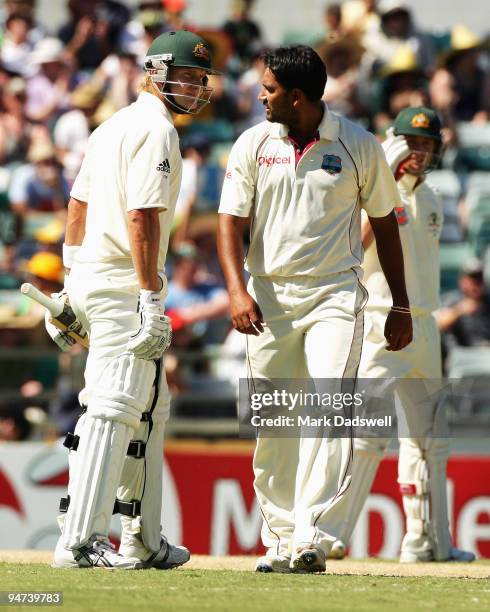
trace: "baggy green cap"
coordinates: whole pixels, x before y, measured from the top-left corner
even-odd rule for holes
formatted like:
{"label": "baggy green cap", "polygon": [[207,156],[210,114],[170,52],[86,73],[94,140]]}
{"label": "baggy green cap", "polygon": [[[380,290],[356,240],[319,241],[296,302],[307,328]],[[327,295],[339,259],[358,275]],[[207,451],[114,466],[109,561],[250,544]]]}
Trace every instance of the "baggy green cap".
{"label": "baggy green cap", "polygon": [[420,106],[421,107],[406,108],[399,112],[395,120],[393,126],[395,135],[416,136],[422,136],[434,139],[441,142],[441,122],[436,112],[431,108]]}
{"label": "baggy green cap", "polygon": [[210,45],[204,39],[189,31],[185,30],[180,30],[163,33],[156,38],[148,49],[145,64],[145,68],[152,68],[146,64],[150,61],[151,56],[165,56],[160,58],[163,61],[169,66],[197,68],[205,70],[208,74],[221,74],[212,68]]}

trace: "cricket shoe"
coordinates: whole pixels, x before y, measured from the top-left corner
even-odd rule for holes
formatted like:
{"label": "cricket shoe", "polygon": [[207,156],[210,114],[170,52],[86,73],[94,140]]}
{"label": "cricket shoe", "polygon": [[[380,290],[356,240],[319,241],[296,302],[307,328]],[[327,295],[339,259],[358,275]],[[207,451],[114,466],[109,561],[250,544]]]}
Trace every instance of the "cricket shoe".
{"label": "cricket shoe", "polygon": [[[402,551],[400,555],[400,563],[434,562],[435,560],[432,551],[425,551],[420,553],[416,553],[411,551]],[[473,553],[459,549],[451,546],[450,557],[439,562],[470,562],[474,561],[476,557]]]}
{"label": "cricket shoe", "polygon": [[346,554],[346,547],[344,543],[340,540],[336,540],[333,545],[328,555],[329,559],[341,560],[345,558]]}
{"label": "cricket shoe", "polygon": [[325,572],[326,566],[326,555],[321,549],[314,547],[309,547],[305,548],[298,548],[291,561],[290,567],[293,572],[300,573],[306,573]]}
{"label": "cricket shoe", "polygon": [[175,546],[171,544],[162,535],[161,539],[159,552],[153,553],[147,549],[138,535],[123,535],[119,550],[119,554],[126,558],[136,558],[145,563],[147,568],[154,568],[163,570],[176,568],[186,563],[190,558],[190,553],[188,549],[182,546]]}
{"label": "cricket shoe", "polygon": [[66,569],[91,568],[116,569],[130,570],[135,569],[144,569],[146,564],[136,557],[124,557],[117,553],[114,547],[106,537],[93,535],[84,546],[74,549],[68,549],[63,546],[62,538],[60,537],[56,546],[52,567]]}
{"label": "cricket shoe", "polygon": [[273,572],[278,573],[289,573],[292,571],[290,567],[291,560],[291,556],[287,555],[279,555],[267,556],[267,555],[259,558],[256,564],[255,570],[256,572],[269,573]]}

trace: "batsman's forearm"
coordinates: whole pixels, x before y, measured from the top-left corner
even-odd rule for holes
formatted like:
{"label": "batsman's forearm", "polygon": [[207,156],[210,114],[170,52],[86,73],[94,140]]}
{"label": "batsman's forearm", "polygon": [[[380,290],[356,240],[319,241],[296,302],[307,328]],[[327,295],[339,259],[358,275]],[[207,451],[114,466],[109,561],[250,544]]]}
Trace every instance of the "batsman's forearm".
{"label": "batsman's forearm", "polygon": [[82,244],[85,234],[87,207],[87,203],[71,198],[70,199],[68,205],[68,210],[65,235],[65,244],[68,246],[78,246]]}
{"label": "batsman's forearm", "polygon": [[373,230],[376,241],[376,246],[381,267],[385,276],[392,295],[393,305],[409,307],[409,301],[406,289],[403,253],[399,235],[398,224],[393,210],[390,214],[382,218],[370,218],[371,226]]}
{"label": "batsman's forearm", "polygon": [[137,275],[140,287],[152,291],[160,291],[161,287],[161,282],[158,272],[158,257],[160,242],[160,226],[157,208],[132,210],[128,214],[128,229],[131,253],[135,270]]}
{"label": "batsman's forearm", "polygon": [[246,288],[243,276],[243,262],[244,258],[243,249],[243,232],[248,221],[247,219],[226,214],[219,214],[218,237],[218,252],[221,265],[229,293],[232,294],[246,291]]}

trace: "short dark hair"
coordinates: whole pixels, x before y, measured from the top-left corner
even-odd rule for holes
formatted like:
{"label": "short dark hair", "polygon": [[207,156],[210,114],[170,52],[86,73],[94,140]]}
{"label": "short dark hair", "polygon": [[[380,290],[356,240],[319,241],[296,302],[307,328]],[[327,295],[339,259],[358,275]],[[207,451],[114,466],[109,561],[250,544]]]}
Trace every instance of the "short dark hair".
{"label": "short dark hair", "polygon": [[299,89],[312,101],[318,101],[323,97],[327,77],[326,66],[319,56],[311,47],[302,45],[293,45],[295,46],[281,47],[264,53],[263,58],[266,67],[270,69],[278,81],[286,90]]}

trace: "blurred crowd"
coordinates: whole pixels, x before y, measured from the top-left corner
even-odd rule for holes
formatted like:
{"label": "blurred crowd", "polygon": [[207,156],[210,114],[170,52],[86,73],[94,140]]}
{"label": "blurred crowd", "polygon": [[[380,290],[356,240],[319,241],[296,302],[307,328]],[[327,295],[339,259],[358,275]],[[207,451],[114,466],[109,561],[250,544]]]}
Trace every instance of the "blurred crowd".
{"label": "blurred crowd", "polygon": [[[43,330],[43,309],[17,291],[26,279],[47,293],[59,291],[63,283],[61,249],[69,191],[80,166],[91,130],[137,98],[143,58],[152,40],[163,31],[184,28],[196,31],[211,43],[215,65],[223,74],[210,78],[214,93],[211,104],[198,116],[181,115],[176,118],[183,156],[183,179],[174,224],[167,274],[170,280],[166,309],[173,322],[174,344],[165,361],[169,383],[176,397],[195,392],[231,391],[243,370],[244,341],[231,329],[227,315],[228,300],[216,253],[217,206],[228,153],[235,138],[245,129],[264,120],[263,106],[258,100],[263,67],[261,55],[267,48],[253,0],[229,0],[229,12],[218,29],[187,21],[185,0],[141,0],[133,10],[117,0],[67,0],[68,20],[55,32],[38,23],[36,0],[5,0],[0,29],[0,372],[0,439],[24,439],[46,416],[54,434],[69,430],[76,416],[84,353],[76,347],[72,354],[60,356]],[[441,168],[430,177],[444,198],[443,258],[441,262],[443,305],[438,315],[447,356],[455,346],[490,346],[490,305],[486,289],[490,265],[490,64],[489,44],[462,23],[445,32],[425,31],[422,15],[416,15],[402,2],[394,0],[348,0],[341,3],[328,3],[318,18],[324,33],[298,32],[285,34],[284,44],[301,43],[314,46],[327,65],[328,77],[324,98],[331,110],[353,119],[381,138],[399,111],[407,106],[430,105],[438,111],[444,124],[445,152]]]}

